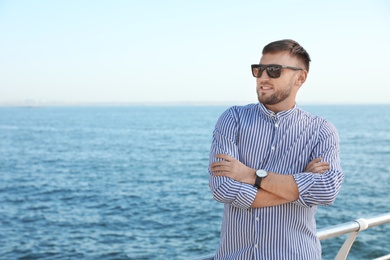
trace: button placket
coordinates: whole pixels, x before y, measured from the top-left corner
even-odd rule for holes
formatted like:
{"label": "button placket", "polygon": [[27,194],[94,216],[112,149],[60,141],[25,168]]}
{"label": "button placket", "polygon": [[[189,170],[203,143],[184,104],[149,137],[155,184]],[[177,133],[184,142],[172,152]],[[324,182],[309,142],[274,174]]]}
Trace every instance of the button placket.
{"label": "button placket", "polygon": [[275,121],[274,126],[275,128],[274,129],[275,133],[274,134],[273,143],[271,147],[271,152],[274,152],[276,147],[275,146],[276,141],[278,136],[279,119],[277,115],[274,115],[273,118],[274,123]]}
{"label": "button placket", "polygon": [[257,212],[255,212],[254,217],[254,226],[256,231],[255,232],[253,242],[253,246],[254,250],[258,250],[260,241],[259,240],[260,235],[256,232],[261,232],[260,229],[260,217]]}
{"label": "button placket", "polygon": [[263,161],[264,168],[268,163],[268,161],[271,155],[272,157],[276,149],[276,144],[278,143],[279,135],[279,130],[278,132],[279,124],[279,115],[276,114],[272,112],[273,113],[269,114],[268,119],[270,129],[272,132],[271,140],[268,147],[269,147],[270,150],[269,151],[265,157]]}

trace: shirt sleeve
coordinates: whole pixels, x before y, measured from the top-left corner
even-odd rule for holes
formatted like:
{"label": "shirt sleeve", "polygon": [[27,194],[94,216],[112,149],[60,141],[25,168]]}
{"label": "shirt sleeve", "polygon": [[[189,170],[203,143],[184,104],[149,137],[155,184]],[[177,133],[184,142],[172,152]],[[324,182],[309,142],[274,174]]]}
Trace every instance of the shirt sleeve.
{"label": "shirt sleeve", "polygon": [[309,207],[319,205],[330,205],[335,201],[336,197],[340,190],[344,177],[340,163],[340,150],[339,137],[336,128],[329,122],[325,121],[321,126],[319,132],[318,141],[315,147],[314,147],[311,160],[320,157],[324,161],[330,163],[330,170],[322,174],[310,173],[305,172],[299,173],[293,175],[298,187],[299,193],[299,199],[293,203],[306,207]]}
{"label": "shirt sleeve", "polygon": [[[249,209],[253,202],[257,193],[257,189],[251,185],[239,182],[224,176],[214,176],[209,167],[209,186],[215,200],[222,203],[229,204],[236,207],[244,209]],[[222,114],[217,123],[213,133],[213,137],[210,152],[210,164],[217,161],[216,154],[226,154],[235,158],[238,159],[239,157],[237,145],[238,123],[238,119],[234,111],[234,106]]]}

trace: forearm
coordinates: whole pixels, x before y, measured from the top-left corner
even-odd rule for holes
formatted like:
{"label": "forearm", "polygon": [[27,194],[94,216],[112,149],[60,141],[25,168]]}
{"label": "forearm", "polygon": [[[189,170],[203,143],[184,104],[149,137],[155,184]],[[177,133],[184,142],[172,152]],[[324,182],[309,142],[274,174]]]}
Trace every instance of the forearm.
{"label": "forearm", "polygon": [[[256,176],[256,170],[249,167],[245,165],[239,161],[227,155],[221,155],[219,154],[215,156],[223,160],[210,164],[210,169],[214,174],[216,176],[226,176],[230,178],[239,182],[248,184],[253,186],[255,184]],[[287,201],[294,201],[298,199],[299,195],[299,191],[293,175],[285,175],[269,172],[268,171],[268,176],[264,178],[261,183],[261,188],[266,191],[273,194],[278,198],[281,198]]]}
{"label": "forearm", "polygon": [[271,172],[268,172],[268,176],[262,180],[261,184],[261,188],[287,201],[288,202],[297,200],[299,196],[299,192],[297,184],[293,176],[291,175],[284,175]]}
{"label": "forearm", "polygon": [[232,179],[224,177],[218,177],[211,174],[210,177],[210,186],[213,191],[213,195],[216,200],[223,203],[228,203],[243,208],[251,207],[252,208],[259,208],[279,205],[297,200],[299,196],[298,188],[292,175],[283,175],[270,172],[267,177],[262,180],[261,188],[257,190],[257,193],[252,193],[255,177],[246,177],[244,183],[235,181]]}
{"label": "forearm", "polygon": [[275,206],[283,204],[290,202],[290,201],[287,200],[280,197],[265,190],[261,189],[259,189],[253,202],[251,206],[251,208],[259,208],[266,207]]}

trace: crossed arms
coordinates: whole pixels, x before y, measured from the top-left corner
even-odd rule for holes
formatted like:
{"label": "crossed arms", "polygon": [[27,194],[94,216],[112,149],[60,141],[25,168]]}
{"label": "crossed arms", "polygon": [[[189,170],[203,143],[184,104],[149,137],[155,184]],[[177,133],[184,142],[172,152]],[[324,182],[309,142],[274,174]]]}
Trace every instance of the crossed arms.
{"label": "crossed arms", "polygon": [[[292,175],[283,175],[271,172],[268,172],[268,176],[264,178],[253,202],[251,205],[252,208],[258,208],[278,205],[297,200],[299,196],[299,192],[297,184]],[[219,154],[215,157],[223,160],[215,162],[210,165],[210,170],[214,176],[224,176],[243,183],[254,185],[256,176],[255,174],[256,170],[249,167],[232,157],[227,155]],[[321,161],[321,158],[317,158],[309,162],[304,172],[310,172],[318,174],[321,174],[330,169],[329,163]]]}

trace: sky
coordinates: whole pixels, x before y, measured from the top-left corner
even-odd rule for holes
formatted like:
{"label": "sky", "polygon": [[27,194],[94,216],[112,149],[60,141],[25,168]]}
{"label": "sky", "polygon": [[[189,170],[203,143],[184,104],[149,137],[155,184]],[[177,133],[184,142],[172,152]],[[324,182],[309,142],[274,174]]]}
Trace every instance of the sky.
{"label": "sky", "polygon": [[262,48],[273,40],[294,39],[308,51],[312,60],[308,79],[298,92],[297,103],[320,104],[351,104],[390,103],[390,1],[383,0],[351,1],[328,0],[324,1],[297,0],[293,1],[281,0],[267,1],[253,0],[227,1],[217,0],[167,0],[163,1],[151,0],[115,0],[111,1],[87,0],[0,0],[0,104],[9,104],[23,102],[48,103],[55,102],[78,103],[129,103],[133,102],[160,103],[168,102],[189,103],[229,102],[246,103],[257,102],[255,83],[250,71],[250,65],[260,61]]}

